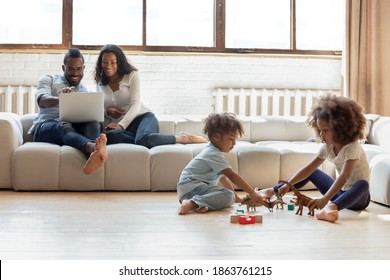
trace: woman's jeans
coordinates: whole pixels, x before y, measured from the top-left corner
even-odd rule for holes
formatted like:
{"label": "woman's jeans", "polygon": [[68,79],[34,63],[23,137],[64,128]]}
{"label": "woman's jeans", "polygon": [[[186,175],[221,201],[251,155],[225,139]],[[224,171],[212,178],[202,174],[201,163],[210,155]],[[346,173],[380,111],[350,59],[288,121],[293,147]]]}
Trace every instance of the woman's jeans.
{"label": "woman's jeans", "polygon": [[76,123],[71,124],[71,123],[64,122],[53,120],[49,120],[42,123],[36,128],[33,139],[34,142],[46,142],[61,145],[67,145],[75,148],[87,155],[84,149],[84,145],[89,142],[93,142],[100,136],[101,128],[101,124],[98,122]]}
{"label": "woman's jeans", "polygon": [[148,148],[151,148],[158,145],[175,144],[176,143],[176,139],[175,135],[169,134],[160,134],[158,121],[153,112],[148,112],[134,119],[128,127],[124,130],[110,130],[106,132],[107,140],[107,144],[127,143],[132,144],[141,145]]}
{"label": "woman's jeans", "polygon": [[[357,180],[352,186],[350,190],[344,191],[341,190],[331,198],[331,202],[337,205],[339,210],[345,209],[346,208],[352,210],[363,210],[368,206],[370,202],[369,183],[365,180]],[[327,174],[321,170],[317,169],[306,179],[294,185],[295,189],[299,189],[308,183],[309,181],[312,182],[321,193],[323,195],[328,191],[334,182],[334,179]],[[275,192],[277,193],[278,189],[284,184],[282,183],[273,187]]]}

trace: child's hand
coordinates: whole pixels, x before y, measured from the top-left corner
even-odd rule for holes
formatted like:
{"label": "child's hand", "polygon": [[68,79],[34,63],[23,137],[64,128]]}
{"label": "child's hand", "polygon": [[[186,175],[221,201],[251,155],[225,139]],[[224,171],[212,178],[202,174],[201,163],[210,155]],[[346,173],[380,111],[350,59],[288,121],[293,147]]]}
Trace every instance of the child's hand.
{"label": "child's hand", "polygon": [[278,189],[278,194],[282,196],[284,196],[289,190],[289,186],[285,184],[283,186]]}
{"label": "child's hand", "polygon": [[263,200],[262,196],[257,193],[254,194],[250,196],[253,202],[258,205],[265,205],[263,206],[269,205]]}
{"label": "child's hand", "polygon": [[308,203],[308,206],[309,212],[314,212],[315,209],[323,209],[329,201],[324,198],[320,198],[322,199],[314,199]]}
{"label": "child's hand", "polygon": [[243,199],[236,194],[235,195],[235,203],[242,203],[243,201]]}

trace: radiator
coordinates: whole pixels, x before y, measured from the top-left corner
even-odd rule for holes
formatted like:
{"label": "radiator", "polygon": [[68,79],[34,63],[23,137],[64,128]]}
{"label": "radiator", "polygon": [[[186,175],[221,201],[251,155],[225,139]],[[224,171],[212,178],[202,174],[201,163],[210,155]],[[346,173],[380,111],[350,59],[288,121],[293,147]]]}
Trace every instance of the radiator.
{"label": "radiator", "polygon": [[37,89],[33,86],[0,86],[0,112],[10,112],[15,113],[21,115],[37,112],[37,107],[35,97],[36,99],[36,95]]}
{"label": "radiator", "polygon": [[309,113],[315,99],[322,94],[330,91],[336,94],[340,94],[340,91],[321,89],[282,89],[250,88],[216,88],[213,93],[215,101],[215,112],[231,112],[241,116],[305,116]]}

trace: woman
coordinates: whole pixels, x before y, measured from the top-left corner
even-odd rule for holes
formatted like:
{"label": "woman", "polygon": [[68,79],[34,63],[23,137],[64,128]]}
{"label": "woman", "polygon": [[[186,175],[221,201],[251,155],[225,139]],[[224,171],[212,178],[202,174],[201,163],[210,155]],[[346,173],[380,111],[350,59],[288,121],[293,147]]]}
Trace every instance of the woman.
{"label": "woman", "polygon": [[129,63],[122,49],[118,45],[108,44],[103,47],[99,55],[95,69],[95,80],[97,84],[98,90],[105,94],[106,130],[107,144],[124,143],[128,143],[140,145],[150,148],[160,145],[180,143],[184,144],[195,143],[205,143],[208,141],[203,137],[182,132],[177,135],[169,134],[160,134],[158,121],[153,112],[142,104],[140,99],[140,83],[138,71],[134,66]]}

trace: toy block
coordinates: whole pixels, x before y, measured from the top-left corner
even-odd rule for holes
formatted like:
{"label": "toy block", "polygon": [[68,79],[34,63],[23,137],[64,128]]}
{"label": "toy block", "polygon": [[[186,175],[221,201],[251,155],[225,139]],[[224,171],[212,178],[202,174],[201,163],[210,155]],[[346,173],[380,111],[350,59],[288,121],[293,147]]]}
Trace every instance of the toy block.
{"label": "toy block", "polygon": [[248,224],[262,223],[263,219],[262,215],[258,214],[252,215],[248,215],[248,216],[240,214],[230,214],[230,221],[231,223]]}
{"label": "toy block", "polygon": [[230,214],[230,222],[233,223],[238,223],[238,221],[239,215],[237,214]]}
{"label": "toy block", "polygon": [[289,203],[287,207],[288,207],[288,210],[294,210],[294,207],[295,205],[291,203]]}

